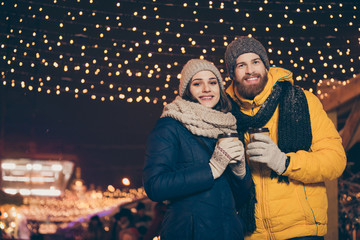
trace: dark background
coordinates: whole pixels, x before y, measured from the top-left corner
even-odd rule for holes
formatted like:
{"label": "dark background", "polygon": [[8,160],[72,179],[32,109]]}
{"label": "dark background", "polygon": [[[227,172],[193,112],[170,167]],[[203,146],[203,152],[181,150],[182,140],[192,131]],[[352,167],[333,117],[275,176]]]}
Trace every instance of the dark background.
{"label": "dark background", "polygon": [[162,112],[162,105],[139,103],[134,104],[114,102],[100,102],[72,98],[66,95],[54,96],[34,94],[5,88],[1,89],[2,99],[2,127],[4,131],[4,146],[8,153],[19,150],[24,153],[29,152],[28,142],[36,142],[36,151],[40,153],[69,154],[77,154],[76,166],[81,167],[82,177],[87,185],[92,184],[105,187],[109,184],[120,187],[122,178],[127,177],[131,180],[133,188],[141,186],[141,172],[143,168],[146,138]]}
{"label": "dark background", "polygon": [[[251,35],[263,43],[268,52],[271,65],[291,69],[296,84],[321,96],[328,92],[331,98],[331,88],[340,87],[358,74],[360,67],[360,23],[359,19],[360,2],[347,0],[343,1],[226,1],[189,1],[185,7],[184,2],[172,0],[162,1],[143,1],[123,0],[119,1],[35,0],[0,0],[0,61],[1,127],[0,144],[2,157],[28,157],[37,154],[47,154],[53,158],[72,159],[81,169],[86,185],[104,186],[111,184],[119,188],[122,177],[129,177],[133,187],[141,187],[141,171],[143,166],[146,138],[160,115],[164,104],[172,101],[177,94],[178,76],[183,65],[191,58],[204,58],[213,62],[220,69],[227,87],[230,82],[223,59],[227,44],[239,35]],[[317,93],[318,86],[322,86],[323,92]]]}

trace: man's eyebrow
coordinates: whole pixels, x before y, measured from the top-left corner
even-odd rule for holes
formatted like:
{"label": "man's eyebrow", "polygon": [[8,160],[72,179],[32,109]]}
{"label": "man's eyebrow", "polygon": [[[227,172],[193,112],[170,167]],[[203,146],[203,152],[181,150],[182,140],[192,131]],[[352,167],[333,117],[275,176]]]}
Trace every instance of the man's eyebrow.
{"label": "man's eyebrow", "polygon": [[[251,62],[257,60],[261,60],[261,58],[259,57],[257,58],[251,59]],[[236,62],[236,66],[238,64],[246,63],[243,61],[239,61],[241,62]]]}

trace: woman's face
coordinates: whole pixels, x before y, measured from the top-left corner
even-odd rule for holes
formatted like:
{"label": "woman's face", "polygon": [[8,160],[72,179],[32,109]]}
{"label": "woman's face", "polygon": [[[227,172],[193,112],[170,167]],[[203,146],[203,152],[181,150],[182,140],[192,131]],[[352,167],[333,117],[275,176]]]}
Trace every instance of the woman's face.
{"label": "woman's face", "polygon": [[214,108],[219,101],[220,97],[220,87],[217,79],[214,73],[210,71],[206,70],[196,73],[192,78],[190,84],[190,92],[193,97],[202,105],[209,108]]}

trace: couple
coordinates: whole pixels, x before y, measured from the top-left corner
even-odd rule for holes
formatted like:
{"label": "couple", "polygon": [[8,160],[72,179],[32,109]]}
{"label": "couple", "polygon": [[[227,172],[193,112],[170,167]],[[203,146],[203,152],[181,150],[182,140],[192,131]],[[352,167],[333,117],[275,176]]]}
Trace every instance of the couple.
{"label": "couple", "polygon": [[[205,60],[195,59],[188,61],[182,70],[179,87],[179,94],[173,102],[165,106],[162,115],[148,138],[145,166],[143,174],[145,190],[149,198],[155,201],[168,201],[169,205],[162,225],[161,240],[188,239],[227,239],[232,240],[245,239],[323,239],[327,231],[327,199],[324,181],[338,178],[342,173],[346,164],[346,158],[339,134],[315,95],[294,85],[291,72],[283,68],[271,67],[264,46],[254,38],[239,37],[229,44],[225,53],[225,60],[232,83],[224,92],[221,74],[213,64]],[[248,128],[269,127],[270,135],[255,134],[251,143],[249,139]],[[239,140],[228,139],[217,141],[219,133],[239,133]]]}

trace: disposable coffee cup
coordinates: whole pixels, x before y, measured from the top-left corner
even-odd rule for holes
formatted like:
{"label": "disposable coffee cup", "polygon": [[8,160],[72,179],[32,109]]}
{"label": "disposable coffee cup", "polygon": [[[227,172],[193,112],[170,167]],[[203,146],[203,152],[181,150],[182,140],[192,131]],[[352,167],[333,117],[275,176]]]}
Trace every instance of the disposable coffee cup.
{"label": "disposable coffee cup", "polygon": [[270,136],[268,135],[270,135],[269,130],[268,128],[251,128],[248,130],[250,138],[250,142],[251,142],[255,141],[253,139],[255,133],[259,133],[262,134]]}
{"label": "disposable coffee cup", "polygon": [[[234,140],[234,141],[238,139],[238,133],[222,133],[224,134],[219,134],[218,137],[218,142],[220,142],[225,139],[229,138],[233,138]],[[235,160],[231,160],[230,163],[236,163],[236,161]]]}
{"label": "disposable coffee cup", "polygon": [[238,139],[238,133],[221,133],[223,134],[219,134],[218,137],[218,141],[221,141],[225,139],[226,138],[233,138],[235,139],[233,140]]}

